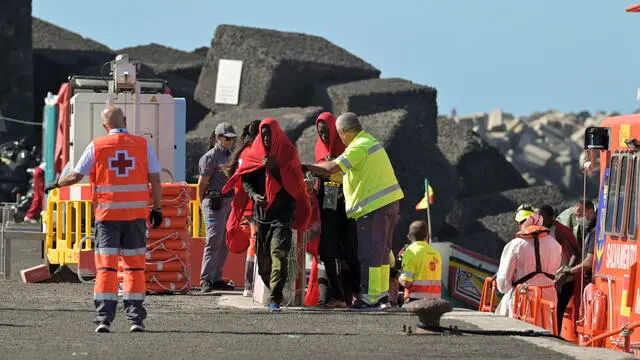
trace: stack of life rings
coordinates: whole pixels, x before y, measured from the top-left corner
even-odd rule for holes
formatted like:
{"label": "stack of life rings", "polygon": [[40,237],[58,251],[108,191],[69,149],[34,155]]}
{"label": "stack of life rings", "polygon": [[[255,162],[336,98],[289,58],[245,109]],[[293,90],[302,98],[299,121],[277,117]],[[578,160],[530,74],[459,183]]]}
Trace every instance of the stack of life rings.
{"label": "stack of life rings", "polygon": [[[189,186],[185,183],[162,183],[162,208],[163,220],[161,225],[157,228],[148,228],[145,272],[147,293],[153,294],[168,293],[185,293],[191,290],[192,286],[190,280],[191,271],[190,267],[189,246],[191,238],[190,228],[190,212],[189,203],[191,199]],[[122,263],[118,271],[122,273]]]}

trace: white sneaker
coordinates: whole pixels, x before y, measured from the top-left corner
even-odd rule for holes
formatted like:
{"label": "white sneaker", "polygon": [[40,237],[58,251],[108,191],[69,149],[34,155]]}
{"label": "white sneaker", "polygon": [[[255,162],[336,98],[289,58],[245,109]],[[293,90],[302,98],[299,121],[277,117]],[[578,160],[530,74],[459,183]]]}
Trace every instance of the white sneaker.
{"label": "white sneaker", "polygon": [[389,302],[385,302],[380,305],[380,310],[388,310],[392,308],[392,306]]}
{"label": "white sneaker", "polygon": [[23,222],[33,224],[39,224],[39,221],[35,219],[27,217],[24,217]]}
{"label": "white sneaker", "polygon": [[144,326],[145,325],[139,324],[132,324],[130,328],[130,332],[143,332],[146,330]]}
{"label": "white sneaker", "polygon": [[248,289],[244,289],[243,294],[244,297],[252,297],[253,295],[253,294],[252,290]]}
{"label": "white sneaker", "polygon": [[105,324],[102,323],[97,326],[95,330],[96,333],[108,333],[110,332],[109,325]]}

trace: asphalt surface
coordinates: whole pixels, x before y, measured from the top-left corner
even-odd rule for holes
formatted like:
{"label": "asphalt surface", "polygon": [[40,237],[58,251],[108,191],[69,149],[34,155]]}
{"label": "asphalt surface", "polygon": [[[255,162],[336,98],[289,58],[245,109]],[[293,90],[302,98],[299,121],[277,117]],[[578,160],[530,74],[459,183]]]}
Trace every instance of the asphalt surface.
{"label": "asphalt surface", "polygon": [[[416,327],[418,318],[406,313],[360,313],[336,310],[332,311],[282,309],[283,313],[273,314],[260,309],[247,310],[218,305],[220,294],[148,296],[146,302],[149,316],[146,322],[148,333],[130,334],[121,307],[110,334],[94,334],[92,294],[92,286],[73,283],[22,284],[18,270],[41,263],[38,243],[14,241],[12,251],[13,280],[0,281],[0,359],[140,359],[144,358],[165,359],[197,358],[294,359],[361,358],[374,359],[407,358],[462,359],[566,359],[571,357],[510,336],[458,335],[406,335],[402,330],[402,325]],[[442,326],[457,326],[462,329],[478,329],[470,323],[446,318]]]}

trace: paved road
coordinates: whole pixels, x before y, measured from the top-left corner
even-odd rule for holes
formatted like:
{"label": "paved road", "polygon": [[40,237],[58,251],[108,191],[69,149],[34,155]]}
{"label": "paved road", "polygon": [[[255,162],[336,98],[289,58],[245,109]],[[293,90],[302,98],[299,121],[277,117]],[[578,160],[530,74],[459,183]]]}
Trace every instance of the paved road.
{"label": "paved road", "polygon": [[[371,359],[414,358],[465,359],[567,359],[571,357],[517,338],[509,337],[469,335],[406,335],[401,330],[403,324],[415,326],[418,319],[406,313],[359,313],[343,311],[321,311],[285,309],[281,314],[273,314],[260,309],[241,309],[228,307],[237,295],[225,296],[226,301],[220,301],[221,296],[202,295],[149,296],[147,300],[149,315],[147,323],[148,333],[130,334],[120,311],[110,334],[94,334],[91,286],[68,283],[34,284],[22,284],[17,275],[12,280],[0,283],[0,359],[140,359],[145,358],[166,359],[198,358],[291,359],[364,358]],[[37,244],[16,242],[13,247],[14,272],[40,262]],[[447,318],[442,325],[455,325],[461,328],[478,329],[470,322]]]}

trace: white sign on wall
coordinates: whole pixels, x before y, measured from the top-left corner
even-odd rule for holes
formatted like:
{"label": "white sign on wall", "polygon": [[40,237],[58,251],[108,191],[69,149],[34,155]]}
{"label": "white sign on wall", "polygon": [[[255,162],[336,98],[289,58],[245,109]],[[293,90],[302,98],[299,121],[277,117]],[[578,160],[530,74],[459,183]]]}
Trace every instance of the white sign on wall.
{"label": "white sign on wall", "polygon": [[225,104],[238,105],[242,66],[243,62],[238,60],[234,60],[220,59],[219,61],[216,86],[215,103],[220,104]]}

